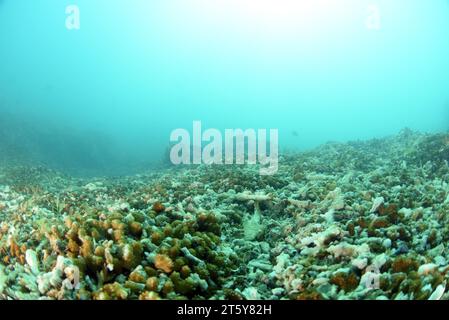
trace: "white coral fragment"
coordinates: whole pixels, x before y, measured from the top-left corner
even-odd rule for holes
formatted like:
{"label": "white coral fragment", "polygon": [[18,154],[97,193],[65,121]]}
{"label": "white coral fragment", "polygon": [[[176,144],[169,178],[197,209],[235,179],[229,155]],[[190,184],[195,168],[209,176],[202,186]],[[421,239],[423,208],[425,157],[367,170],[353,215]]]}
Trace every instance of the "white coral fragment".
{"label": "white coral fragment", "polygon": [[445,292],[446,286],[446,282],[443,282],[445,283],[439,285],[431,295],[428,299],[429,300],[440,300]]}
{"label": "white coral fragment", "polygon": [[375,197],[371,210],[370,208],[370,213],[374,213],[378,211],[380,207],[384,204],[384,200],[385,201],[383,197],[377,197],[376,199]]}
{"label": "white coral fragment", "polygon": [[35,275],[38,275],[39,273],[39,264],[36,252],[30,249],[28,249],[27,251],[26,249],[25,258],[26,262],[30,268],[31,272]]}

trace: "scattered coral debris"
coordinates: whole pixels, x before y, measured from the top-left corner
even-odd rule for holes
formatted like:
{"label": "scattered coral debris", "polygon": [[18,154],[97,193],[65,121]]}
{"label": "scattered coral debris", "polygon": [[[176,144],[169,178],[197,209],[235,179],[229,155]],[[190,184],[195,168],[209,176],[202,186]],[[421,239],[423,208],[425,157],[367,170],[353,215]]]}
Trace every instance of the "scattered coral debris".
{"label": "scattered coral debris", "polygon": [[170,168],[136,176],[119,178],[77,179],[43,168],[2,166],[0,173],[0,299],[138,299],[147,300],[170,299],[314,299],[447,299],[446,287],[449,267],[449,175],[447,134],[427,135],[406,130],[396,136],[362,142],[330,143],[308,152],[282,154],[277,175],[261,177],[256,166],[239,166]]}

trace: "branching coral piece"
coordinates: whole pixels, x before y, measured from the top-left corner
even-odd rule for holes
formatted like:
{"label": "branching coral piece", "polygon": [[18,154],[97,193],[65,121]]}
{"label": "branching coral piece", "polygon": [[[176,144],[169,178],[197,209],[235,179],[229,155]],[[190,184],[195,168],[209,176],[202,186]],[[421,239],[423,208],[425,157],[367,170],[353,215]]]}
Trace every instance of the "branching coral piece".
{"label": "branching coral piece", "polygon": [[173,266],[174,266],[172,259],[169,256],[161,254],[157,254],[154,259],[154,264],[156,268],[163,271],[168,274],[169,272],[170,274],[173,270]]}

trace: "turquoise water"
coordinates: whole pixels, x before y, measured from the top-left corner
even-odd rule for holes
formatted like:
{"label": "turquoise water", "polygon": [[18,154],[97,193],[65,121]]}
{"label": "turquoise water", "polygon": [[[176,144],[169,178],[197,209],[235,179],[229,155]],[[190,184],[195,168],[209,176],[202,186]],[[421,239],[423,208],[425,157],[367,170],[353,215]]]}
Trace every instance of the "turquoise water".
{"label": "turquoise water", "polygon": [[[33,2],[4,0],[0,5],[0,109],[49,132],[74,134],[81,143],[102,136],[113,149],[108,152],[120,155],[117,167],[123,162],[149,165],[159,161],[168,145],[170,132],[177,128],[192,128],[192,120],[200,120],[206,128],[278,128],[280,148],[306,149],[327,141],[342,141],[391,135],[406,127],[422,131],[436,132],[448,130],[449,102],[449,6],[446,0],[353,1],[349,0],[308,1],[304,0],[186,1],[60,1],[42,0]],[[67,30],[65,9],[69,5],[77,5],[80,12],[80,30]],[[44,137],[35,143],[46,152]]]}
{"label": "turquoise water", "polygon": [[443,0],[73,0],[0,0],[0,299],[160,300],[347,300],[449,300],[449,102],[449,1]]}

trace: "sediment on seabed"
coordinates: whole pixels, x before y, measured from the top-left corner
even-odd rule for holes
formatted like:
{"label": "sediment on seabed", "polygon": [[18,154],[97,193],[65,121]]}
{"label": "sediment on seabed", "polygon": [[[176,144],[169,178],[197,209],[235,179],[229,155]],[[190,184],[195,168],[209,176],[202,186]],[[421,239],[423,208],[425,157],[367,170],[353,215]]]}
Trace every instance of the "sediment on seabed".
{"label": "sediment on seabed", "polygon": [[449,166],[449,134],[423,134],[404,129],[399,135],[382,139],[344,143],[329,143],[307,152],[281,155],[278,174],[271,176],[260,176],[257,167],[231,166],[172,168],[125,178],[76,179],[44,168],[2,166],[0,174],[0,298],[7,299],[448,299],[445,290],[449,267]]}

